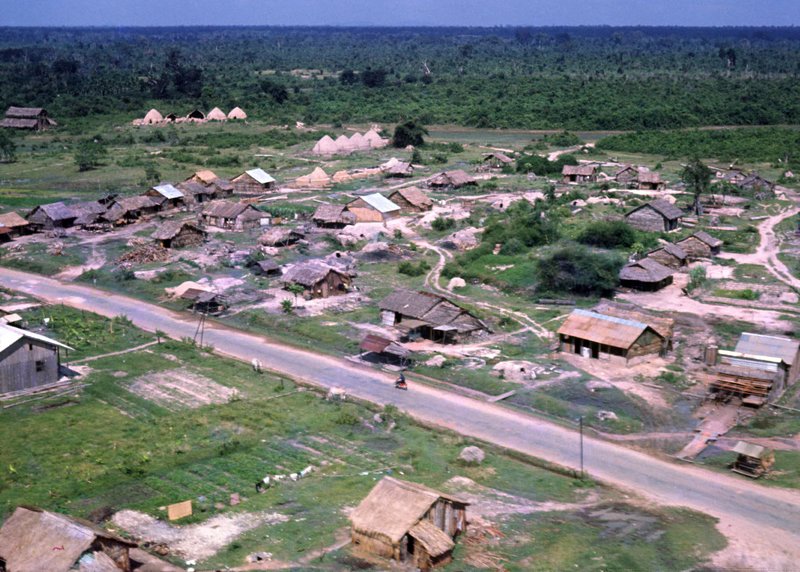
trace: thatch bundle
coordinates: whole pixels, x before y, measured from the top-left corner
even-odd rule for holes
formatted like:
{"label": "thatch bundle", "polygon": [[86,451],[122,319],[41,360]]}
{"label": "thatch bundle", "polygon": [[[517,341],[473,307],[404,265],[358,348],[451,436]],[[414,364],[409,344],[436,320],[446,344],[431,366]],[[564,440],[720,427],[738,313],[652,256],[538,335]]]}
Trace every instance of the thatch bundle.
{"label": "thatch bundle", "polygon": [[347,155],[355,151],[355,147],[352,144],[350,140],[347,136],[343,134],[338,137],[335,142],[337,150],[337,154],[343,155]]}

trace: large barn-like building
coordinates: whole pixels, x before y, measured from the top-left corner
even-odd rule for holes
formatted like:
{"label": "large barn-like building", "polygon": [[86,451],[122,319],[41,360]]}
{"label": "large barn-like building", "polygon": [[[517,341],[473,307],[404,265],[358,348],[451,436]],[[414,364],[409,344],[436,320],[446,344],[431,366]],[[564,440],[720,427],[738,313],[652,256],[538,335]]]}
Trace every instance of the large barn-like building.
{"label": "large barn-like building", "polygon": [[636,320],[617,317],[577,308],[567,318],[558,331],[559,341],[559,351],[584,357],[620,363],[626,365],[646,360],[656,356],[665,354],[669,346],[669,340],[659,332],[660,328]]}
{"label": "large barn-like building", "polygon": [[41,131],[57,126],[57,123],[49,117],[47,111],[42,108],[31,108],[10,106],[6,111],[4,117],[0,122],[0,127],[5,128],[19,129]]}

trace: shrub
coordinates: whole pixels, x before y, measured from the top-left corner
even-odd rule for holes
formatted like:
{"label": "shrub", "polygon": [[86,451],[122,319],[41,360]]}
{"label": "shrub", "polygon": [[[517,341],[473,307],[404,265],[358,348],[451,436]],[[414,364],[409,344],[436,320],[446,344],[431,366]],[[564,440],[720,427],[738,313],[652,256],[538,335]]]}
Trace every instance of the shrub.
{"label": "shrub", "polygon": [[445,231],[454,227],[456,222],[453,218],[439,216],[434,220],[432,221],[431,226],[433,230],[440,232]]}
{"label": "shrub", "polygon": [[705,267],[701,266],[696,267],[691,269],[689,273],[689,282],[686,289],[690,292],[702,287],[707,283],[707,278],[706,271]]}
{"label": "shrub", "polygon": [[545,254],[539,259],[536,265],[539,282],[536,288],[543,292],[602,296],[611,294],[618,283],[619,272],[625,261],[621,256],[610,253],[593,251],[582,245],[566,243]]}
{"label": "shrub", "polygon": [[637,232],[624,221],[594,221],[585,226],[577,238],[578,242],[588,245],[605,248],[628,248],[634,245],[637,241]]}
{"label": "shrub", "polygon": [[416,265],[409,261],[403,261],[398,264],[398,273],[413,277],[425,274],[431,268],[427,261],[422,260]]}

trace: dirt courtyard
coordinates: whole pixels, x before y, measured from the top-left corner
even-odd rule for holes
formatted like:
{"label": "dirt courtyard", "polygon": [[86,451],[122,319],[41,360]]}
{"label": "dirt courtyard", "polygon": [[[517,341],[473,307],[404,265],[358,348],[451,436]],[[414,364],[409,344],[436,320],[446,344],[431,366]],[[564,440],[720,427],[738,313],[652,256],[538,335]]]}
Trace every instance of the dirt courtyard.
{"label": "dirt courtyard", "polygon": [[183,369],[176,369],[149,374],[139,377],[132,381],[128,388],[131,392],[170,410],[186,408],[195,409],[206,405],[227,403],[230,399],[238,394],[238,390],[217,383],[210,379]]}

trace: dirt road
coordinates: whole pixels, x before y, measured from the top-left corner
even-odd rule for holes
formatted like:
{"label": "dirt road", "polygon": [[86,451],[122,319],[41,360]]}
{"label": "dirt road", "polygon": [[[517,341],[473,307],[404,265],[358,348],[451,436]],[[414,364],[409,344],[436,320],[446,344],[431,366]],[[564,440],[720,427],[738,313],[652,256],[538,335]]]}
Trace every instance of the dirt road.
{"label": "dirt road", "polygon": [[[578,437],[575,431],[525,414],[412,382],[408,392],[394,391],[391,377],[373,370],[356,366],[340,359],[314,354],[286,346],[264,337],[239,331],[209,320],[204,339],[219,353],[249,362],[255,357],[271,369],[306,383],[323,387],[341,387],[356,397],[379,404],[391,403],[421,421],[572,468],[578,465]],[[686,506],[721,518],[720,528],[731,540],[737,551],[728,562],[752,558],[774,570],[794,570],[800,555],[800,492],[765,487],[726,475],[653,457],[617,444],[587,437],[585,441],[585,468],[593,477],[632,491],[658,503]],[[173,312],[144,302],[83,286],[7,269],[0,269],[0,283],[5,287],[30,294],[49,301],[85,309],[111,317],[125,314],[138,326],[150,331],[161,330],[178,339],[193,336],[196,327],[195,316]]]}

